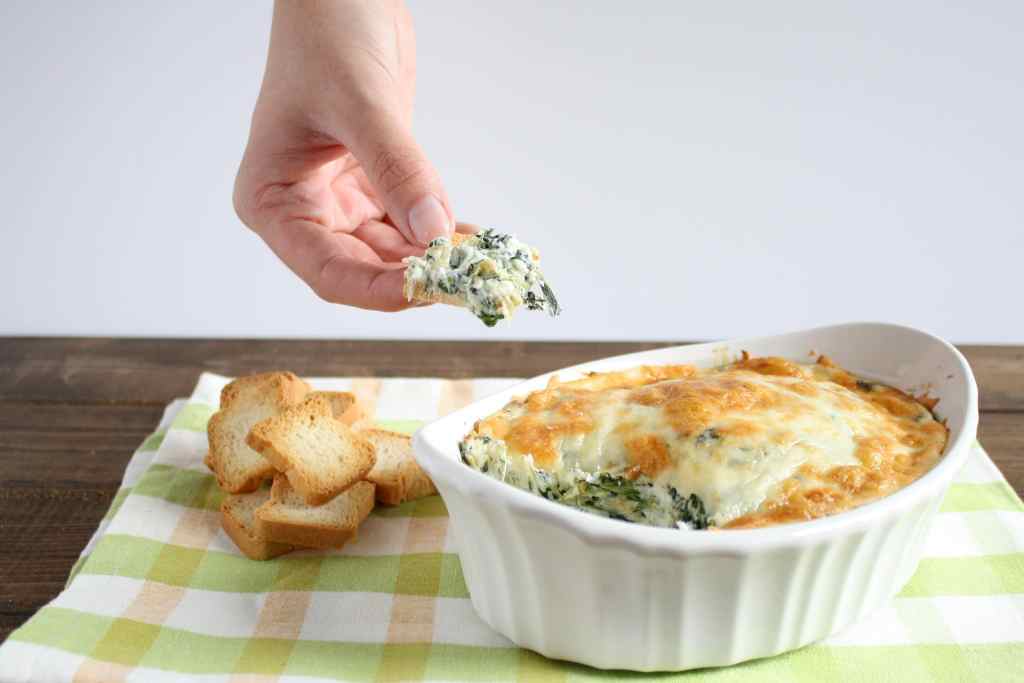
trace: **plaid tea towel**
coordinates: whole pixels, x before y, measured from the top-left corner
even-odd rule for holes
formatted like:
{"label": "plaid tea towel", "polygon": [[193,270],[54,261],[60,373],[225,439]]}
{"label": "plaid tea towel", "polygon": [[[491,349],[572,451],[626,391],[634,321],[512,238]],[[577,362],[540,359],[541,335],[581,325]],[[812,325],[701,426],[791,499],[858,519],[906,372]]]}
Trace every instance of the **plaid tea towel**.
{"label": "plaid tea towel", "polygon": [[[0,682],[72,681],[83,683],[130,681],[478,681],[561,681],[651,678],[686,681],[1024,681],[1024,506],[978,444],[947,496],[930,534],[919,570],[890,605],[845,631],[799,651],[725,668],[664,675],[606,672],[548,659],[518,648],[483,624],[471,608],[443,502],[436,496],[393,508],[378,508],[363,525],[357,541],[338,551],[300,551],[265,563],[242,557],[220,528],[218,509],[222,494],[201,461],[207,448],[205,428],[226,378],[204,374],[189,401],[170,406],[161,425],[132,458],[122,489],[63,592],[0,645]],[[373,407],[381,425],[408,433],[424,422],[509,385],[515,380],[313,379],[316,388],[353,391]]]}

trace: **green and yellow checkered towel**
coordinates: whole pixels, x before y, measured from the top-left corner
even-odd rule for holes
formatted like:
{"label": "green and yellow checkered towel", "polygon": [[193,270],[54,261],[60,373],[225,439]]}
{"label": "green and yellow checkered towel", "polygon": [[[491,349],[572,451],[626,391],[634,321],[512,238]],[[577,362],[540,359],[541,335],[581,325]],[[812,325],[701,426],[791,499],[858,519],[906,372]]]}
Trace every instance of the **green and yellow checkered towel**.
{"label": "green and yellow checkered towel", "polygon": [[[361,528],[358,541],[337,552],[300,551],[265,563],[243,558],[220,528],[218,507],[222,494],[201,462],[207,448],[205,428],[226,378],[205,374],[189,400],[171,405],[160,428],[133,457],[115,502],[62,593],[0,646],[0,681],[24,681],[202,681],[206,682],[346,680],[543,681],[637,678],[645,675],[602,671],[547,659],[516,647],[482,623],[471,607],[443,502],[436,496],[394,508],[378,508]],[[978,445],[945,500],[916,575],[888,607],[821,643],[785,655],[726,668],[656,676],[659,680],[726,681],[1024,681],[1024,506]],[[421,423],[509,385],[513,380],[313,379],[316,387],[351,390],[375,407],[380,423],[409,432]]]}

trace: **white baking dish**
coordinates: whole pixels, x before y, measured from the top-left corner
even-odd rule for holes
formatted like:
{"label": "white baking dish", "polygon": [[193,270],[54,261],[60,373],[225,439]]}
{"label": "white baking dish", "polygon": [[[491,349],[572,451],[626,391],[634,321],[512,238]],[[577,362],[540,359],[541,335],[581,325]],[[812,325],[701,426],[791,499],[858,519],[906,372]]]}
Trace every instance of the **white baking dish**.
{"label": "white baking dish", "polygon": [[570,380],[586,371],[605,371],[645,364],[688,363],[710,367],[734,360],[742,350],[808,362],[811,353],[823,353],[854,373],[909,391],[926,391],[939,400],[935,413],[946,419],[951,433],[944,456],[928,474],[893,495],[845,513],[808,522],[750,530],[700,532],[651,527],[604,518],[551,502],[475,471],[460,461],[457,445],[475,421],[498,410],[514,397],[543,386],[550,375],[533,378],[427,425],[414,436],[415,457],[436,484],[448,507],[464,574],[475,610],[486,623],[515,643],[546,655],[599,667],[652,671],[726,665],[795,649],[837,631],[887,602],[908,580],[918,564],[923,538],[953,477],[963,463],[977,432],[977,390],[971,370],[959,351],[939,338],[907,327],[873,323],[853,323],[769,337],[670,348],[609,358],[554,372]]}

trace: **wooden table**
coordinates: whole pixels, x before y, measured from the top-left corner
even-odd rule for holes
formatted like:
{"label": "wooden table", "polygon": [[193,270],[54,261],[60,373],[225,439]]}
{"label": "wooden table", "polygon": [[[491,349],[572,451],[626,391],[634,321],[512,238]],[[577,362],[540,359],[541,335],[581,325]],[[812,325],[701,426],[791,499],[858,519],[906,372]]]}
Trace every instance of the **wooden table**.
{"label": "wooden table", "polygon": [[[61,590],[72,565],[112,501],[130,455],[156,424],[166,403],[189,394],[199,373],[205,370],[230,375],[269,369],[289,369],[301,375],[338,376],[528,376],[595,358],[670,345],[646,343],[252,341],[0,338],[0,641]],[[979,382],[981,398],[980,440],[1018,492],[1024,491],[1024,347],[962,346]]]}

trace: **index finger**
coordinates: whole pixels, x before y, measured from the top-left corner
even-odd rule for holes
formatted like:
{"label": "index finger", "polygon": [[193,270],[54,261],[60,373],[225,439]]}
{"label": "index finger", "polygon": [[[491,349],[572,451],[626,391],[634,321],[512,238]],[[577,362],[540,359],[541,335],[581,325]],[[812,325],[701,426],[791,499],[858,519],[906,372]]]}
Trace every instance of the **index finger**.
{"label": "index finger", "polygon": [[413,306],[403,295],[405,267],[399,263],[385,263],[369,246],[350,234],[330,231],[315,222],[297,219],[283,224],[275,225],[260,232],[261,237],[281,260],[313,289],[316,294],[328,302],[381,311],[397,311]]}
{"label": "index finger", "polygon": [[371,310],[386,311],[397,311],[414,306],[404,296],[404,285],[405,267],[400,264],[375,264],[355,260],[339,255],[327,261],[322,269],[317,283],[313,288],[319,296],[329,302],[349,305]]}

